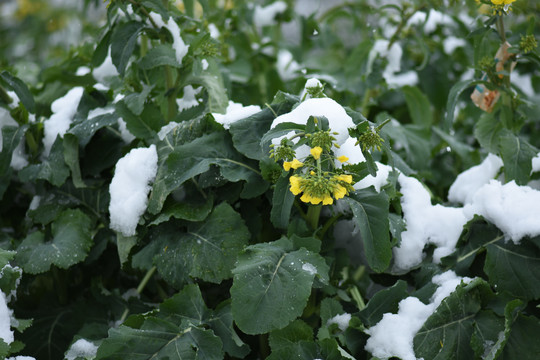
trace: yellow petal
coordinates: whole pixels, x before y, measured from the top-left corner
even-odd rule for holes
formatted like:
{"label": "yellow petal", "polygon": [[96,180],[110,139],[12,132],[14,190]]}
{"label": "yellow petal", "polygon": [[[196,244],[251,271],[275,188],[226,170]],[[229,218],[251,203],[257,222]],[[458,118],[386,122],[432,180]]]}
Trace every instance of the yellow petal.
{"label": "yellow petal", "polygon": [[317,160],[319,159],[322,152],[322,148],[318,146],[316,146],[310,150],[310,152],[314,159]]}
{"label": "yellow petal", "polygon": [[346,183],[351,184],[352,182],[352,177],[353,176],[349,175],[342,174],[338,176],[338,180],[346,182]]}
{"label": "yellow petal", "polygon": [[289,180],[290,182],[290,191],[295,195],[297,195],[301,193],[302,191],[300,187],[300,182],[301,184],[300,178],[297,176],[291,176]]}
{"label": "yellow petal", "polygon": [[349,160],[349,158],[347,156],[343,155],[341,156],[340,156],[337,158],[339,162],[340,161],[342,163],[343,163]]}
{"label": "yellow petal", "polygon": [[293,161],[289,164],[291,164],[290,167],[294,169],[297,169],[303,166],[304,164],[298,160],[297,159],[293,159]]}
{"label": "yellow petal", "polygon": [[333,198],[331,196],[327,195],[326,195],[323,200],[323,205],[329,205],[333,204]]}
{"label": "yellow petal", "polygon": [[284,167],[285,171],[289,171],[291,167],[292,163],[291,165],[291,162],[285,161],[283,164],[283,169]]}
{"label": "yellow petal", "polygon": [[340,199],[344,197],[347,193],[347,189],[344,187],[340,185],[338,185],[334,190],[333,194],[336,199]]}

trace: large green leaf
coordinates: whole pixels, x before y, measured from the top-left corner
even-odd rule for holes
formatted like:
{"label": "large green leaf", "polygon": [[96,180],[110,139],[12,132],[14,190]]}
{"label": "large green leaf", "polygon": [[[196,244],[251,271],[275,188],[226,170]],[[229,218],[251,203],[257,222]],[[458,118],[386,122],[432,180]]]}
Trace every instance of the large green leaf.
{"label": "large green leaf", "polygon": [[147,54],[139,60],[139,68],[147,70],[152,69],[159,66],[170,66],[178,68],[181,67],[176,58],[175,50],[169,45],[159,45],[149,50]]}
{"label": "large green leaf", "polygon": [[454,84],[454,85],[450,90],[448,97],[445,117],[442,124],[443,130],[449,131],[453,125],[454,119],[454,113],[461,94],[467,89],[475,85],[480,84],[485,84],[485,81],[477,80],[464,80]]}
{"label": "large green leaf", "polygon": [[398,280],[393,286],[383,290],[378,291],[369,301],[366,307],[358,314],[363,323],[368,327],[373,326],[380,321],[385,313],[397,313],[399,302],[408,296],[407,289],[407,283],[402,280]]}
{"label": "large green leaf", "polygon": [[26,110],[31,113],[35,113],[36,111],[34,98],[26,85],[22,80],[15,76],[14,76],[7,71],[3,71],[0,75],[0,78],[6,82],[9,86],[16,94],[19,98]]}
{"label": "large green leaf", "polygon": [[384,192],[378,193],[372,187],[359,190],[344,199],[351,208],[353,215],[353,220],[360,230],[364,247],[365,254],[369,265],[374,271],[381,272],[388,268],[392,255],[392,245],[390,237],[388,216],[389,212],[389,201],[388,197]]}
{"label": "large green leaf", "polygon": [[63,143],[64,147],[64,160],[70,169],[74,186],[78,188],[82,188],[87,187],[82,179],[79,161],[79,144],[78,139],[75,135],[69,134],[65,134]]}
{"label": "large green leaf", "polygon": [[484,269],[489,278],[490,283],[496,287],[498,291],[505,291],[519,298],[528,300],[540,298],[540,288],[538,285],[540,282],[540,249],[526,239],[522,239],[520,245],[516,245],[512,242],[500,237],[500,239],[487,245],[487,254],[485,262]]}
{"label": "large green leaf", "polygon": [[123,100],[116,103],[116,111],[117,115],[125,121],[127,129],[136,137],[141,139],[145,139],[151,141],[156,139],[157,135],[156,129],[159,128],[159,123],[157,124],[151,120],[151,118],[143,116],[144,115],[139,116],[135,115],[129,108]]}
{"label": "large green leaf", "polygon": [[118,115],[113,113],[111,114],[105,114],[96,116],[89,119],[84,119],[74,122],[71,127],[67,132],[74,135],[79,139],[79,143],[82,147],[86,146],[97,131],[105,127],[116,125],[118,122]]}
{"label": "large green leaf", "polygon": [[61,137],[57,137],[52,147],[48,158],[39,164],[33,164],[28,166],[20,171],[19,174],[20,179],[24,182],[35,181],[38,179],[46,180],[53,185],[60,186],[66,181],[70,173],[69,168],[66,166],[64,158],[64,151],[63,140]]}
{"label": "large green leaf", "polygon": [[503,124],[495,118],[492,113],[483,113],[475,124],[474,133],[475,136],[481,146],[488,151],[495,154],[499,152],[499,145],[501,134],[503,131]]}
{"label": "large green leaf", "polygon": [[473,333],[473,325],[475,317],[482,307],[483,293],[490,291],[489,286],[486,282],[479,278],[466,285],[459,285],[448,297],[444,299],[436,310],[426,321],[414,338],[414,350],[417,357],[422,357],[425,359],[470,359],[474,358],[474,352],[470,345],[470,340]]}
{"label": "large green leaf", "polygon": [[278,228],[286,229],[289,225],[289,221],[292,207],[295,197],[289,190],[289,176],[281,176],[277,182],[275,186],[272,201],[271,218],[272,224]]}
{"label": "large green leaf", "polygon": [[129,359],[134,360],[167,359],[172,360],[194,360],[198,359],[215,360],[223,359],[222,341],[210,331],[196,327],[181,328],[172,323],[161,321],[153,318],[145,323],[144,329],[135,329],[123,325],[118,328],[111,328],[108,338],[104,340],[98,350],[96,359],[121,360]]}
{"label": "large green leaf", "polygon": [[[225,132],[215,132],[196,139],[186,144],[169,148],[172,150],[165,161],[160,165],[150,198],[148,208],[150,212],[156,214],[160,211],[167,196],[186,181],[209,170],[211,165],[219,166],[221,174],[224,178],[232,182],[237,182],[243,180],[247,182],[247,186],[251,184],[260,184],[262,178],[258,170],[254,168],[252,164],[237,153]],[[258,190],[252,196],[259,194],[266,189],[266,186]]]}
{"label": "large green leaf", "polygon": [[526,185],[530,179],[530,175],[532,168],[532,159],[538,154],[538,150],[526,141],[507,130],[502,132],[500,140],[500,149],[501,155],[504,165],[504,170],[506,181],[515,180],[518,185]]}
{"label": "large green leaf", "polygon": [[301,315],[310,295],[315,276],[320,277],[323,281],[327,281],[328,273],[328,267],[323,258],[317,254],[304,249],[294,250],[290,240],[284,238],[272,243],[263,243],[250,246],[239,257],[237,265],[233,272],[234,276],[233,285],[230,290],[232,299],[232,312],[236,323],[243,332],[250,334],[259,334],[282,328],[286,326],[297,317]]}
{"label": "large green leaf", "polygon": [[145,24],[135,21],[129,21],[129,22],[122,24],[115,28],[111,38],[111,57],[113,62],[121,76],[123,76],[130,58],[135,48],[135,47],[139,33],[143,28]]}
{"label": "large green leaf", "polygon": [[84,260],[88,254],[93,242],[90,234],[92,223],[89,217],[79,209],[69,209],[62,212],[59,216],[53,223],[51,227],[52,237],[51,241],[45,242],[45,237],[44,233],[37,231],[27,236],[18,247],[16,260],[21,264],[24,271],[28,273],[36,274],[48,271],[51,265],[55,265],[61,268],[66,269]]}
{"label": "large green leaf", "polygon": [[317,348],[315,343],[313,340],[313,328],[301,320],[295,320],[285,328],[278,330],[272,331],[269,336],[269,342],[272,352],[266,360],[295,359],[300,359],[311,360],[317,358]]}
{"label": "large green leaf", "polygon": [[414,124],[424,127],[428,127],[432,124],[433,120],[433,114],[431,109],[431,105],[428,98],[426,96],[418,87],[412,86],[405,86],[400,89],[404,94],[408,109],[409,109],[409,113]]}
{"label": "large green leaf", "polygon": [[157,246],[158,252],[155,261],[159,272],[163,278],[175,286],[180,287],[189,276],[211,282],[219,283],[223,280],[231,277],[231,272],[237,259],[238,254],[247,245],[250,235],[240,215],[233,210],[231,206],[226,203],[218,205],[204,222],[189,225],[186,234],[176,231],[159,237],[156,244],[151,244],[152,247]]}
{"label": "large green leaf", "polygon": [[159,308],[159,312],[154,315],[164,319],[178,324],[182,323],[186,326],[209,326],[222,341],[224,350],[231,355],[236,357],[243,358],[249,351],[249,347],[240,339],[233,326],[233,321],[231,311],[230,301],[223,303],[214,311],[207,308],[204,302],[201,291],[197,285],[187,285],[177,294],[163,302]]}
{"label": "large green leaf", "polygon": [[245,156],[254,159],[259,160],[269,156],[268,150],[261,147],[261,139],[270,128],[272,122],[275,117],[285,113],[289,112],[294,104],[296,99],[288,97],[285,97],[283,102],[272,104],[271,109],[263,109],[262,111],[247,118],[236,122],[232,124],[229,130],[232,135],[233,142],[236,149]]}

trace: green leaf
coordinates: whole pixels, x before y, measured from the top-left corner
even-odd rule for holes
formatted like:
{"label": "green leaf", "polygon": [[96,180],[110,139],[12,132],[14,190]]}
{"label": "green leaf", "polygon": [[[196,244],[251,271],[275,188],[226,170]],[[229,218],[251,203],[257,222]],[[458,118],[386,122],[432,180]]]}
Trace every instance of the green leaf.
{"label": "green leaf", "polygon": [[394,121],[393,121],[383,127],[380,134],[385,134],[397,143],[401,144],[403,146],[406,153],[407,163],[415,169],[424,169],[429,167],[430,160],[431,146],[429,141],[430,137],[430,129],[413,124],[401,125]]}
{"label": "green leaf", "polygon": [[[215,132],[196,139],[186,144],[170,148],[171,151],[166,160],[160,164],[149,202],[148,208],[151,213],[156,214],[160,211],[167,196],[186,181],[209,170],[211,165],[217,165],[223,177],[231,182],[246,181],[246,185],[253,184],[260,184],[261,178],[259,171],[239,155],[233,147],[229,137],[223,132]],[[161,155],[158,151],[161,160]]]}
{"label": "green leaf", "polygon": [[200,196],[198,199],[184,199],[180,202],[172,201],[166,202],[160,214],[149,225],[157,225],[167,221],[172,217],[179,219],[196,222],[197,221],[202,221],[211,213],[213,206],[213,197],[209,196],[205,199]]}
{"label": "green leaf", "polygon": [[540,332],[540,322],[538,318],[533,316],[526,316],[518,314],[512,324],[510,335],[504,347],[504,350],[501,357],[497,358],[503,360],[537,360],[540,353],[540,343],[538,340],[538,335]]}
{"label": "green leaf", "polygon": [[309,297],[315,276],[321,277],[323,281],[327,281],[328,267],[322,257],[305,249],[293,250],[292,244],[288,239],[284,238],[272,243],[262,243],[247,247],[244,253],[239,256],[237,265],[233,272],[234,276],[233,285],[230,290],[232,299],[232,312],[236,323],[241,330],[248,334],[260,334],[285,327],[296,318],[301,315]]}
{"label": "green leaf", "polygon": [[243,342],[236,332],[233,325],[233,319],[230,300],[221,304],[214,312],[211,317],[207,322],[216,335],[220,337],[223,343],[224,350],[231,356],[242,359],[250,352],[249,346]]}
{"label": "green leaf", "polygon": [[69,168],[65,165],[64,154],[63,138],[57,137],[52,147],[48,158],[39,164],[30,165],[23,169],[19,173],[19,178],[24,182],[34,181],[38,179],[46,180],[54,186],[62,186],[70,174]]}
{"label": "green leaf", "polygon": [[496,287],[499,292],[505,291],[516,297],[527,300],[540,298],[540,288],[538,284],[540,281],[540,250],[526,239],[522,239],[520,244],[516,245],[511,241],[506,241],[503,237],[499,240],[491,243],[486,246],[487,250],[487,254],[484,266],[484,270],[489,278],[490,284]]}
{"label": "green leaf", "polygon": [[139,33],[144,27],[143,23],[135,21],[130,21],[120,25],[115,28],[111,38],[111,56],[113,64],[115,65],[120,75],[123,76],[128,63],[136,44]]}
{"label": "green leaf", "polygon": [[171,323],[161,323],[157,320],[147,322],[145,329],[135,329],[122,325],[118,328],[110,328],[109,337],[103,341],[97,352],[96,360],[104,359],[113,360],[123,360],[127,359],[134,360],[165,359],[174,360],[193,359],[219,360],[223,359],[222,341],[210,330],[206,330],[195,327],[179,328]]}
{"label": "green leaf", "polygon": [[0,153],[0,199],[2,199],[3,195],[10,183],[13,170],[10,166],[13,154],[13,152],[19,144],[28,127],[27,125],[19,127],[7,126],[1,128],[2,140],[2,150]]}
{"label": "green leaf", "polygon": [[433,121],[433,116],[430,103],[428,98],[422,92],[418,87],[412,86],[405,86],[400,89],[404,94],[408,109],[409,109],[409,113],[414,124],[424,127],[430,127]]}
{"label": "green leaf", "polygon": [[24,271],[28,273],[36,274],[48,271],[51,265],[55,265],[61,268],[66,269],[84,260],[88,254],[93,242],[90,233],[92,223],[89,217],[84,213],[77,209],[69,209],[62,212],[51,226],[52,240],[45,243],[45,237],[44,233],[37,231],[27,236],[18,247],[16,260],[21,264]]}
{"label": "green leaf", "polygon": [[202,73],[198,78],[199,82],[204,86],[208,94],[208,111],[212,113],[225,113],[228,106],[228,101],[229,101],[220,70],[215,59],[211,58],[207,59],[209,65],[207,70]]}
{"label": "green leaf", "polygon": [[120,233],[117,233],[117,248],[120,264],[123,266],[126,261],[127,261],[132,248],[137,244],[137,236],[124,236]]}
{"label": "green leaf", "polygon": [[275,186],[272,200],[272,204],[271,215],[270,219],[273,225],[278,228],[285,229],[288,227],[292,206],[294,202],[295,197],[289,190],[289,176],[281,176]]}
{"label": "green leaf", "polygon": [[390,240],[389,225],[388,217],[389,211],[389,200],[387,196],[384,192],[378,193],[372,188],[358,190],[348,197],[345,197],[345,201],[349,204],[353,213],[353,220],[359,229],[361,234],[365,253],[369,265],[375,272],[382,272],[388,268],[392,255],[392,244]]}
{"label": "green leaf", "polygon": [[83,188],[87,186],[82,179],[80,167],[79,162],[79,146],[78,139],[75,135],[69,134],[65,134],[63,143],[64,147],[64,160],[70,169],[73,183],[76,188]]}
{"label": "green leaf", "polygon": [[149,118],[142,116],[137,116],[129,109],[124,100],[117,102],[116,105],[116,113],[126,122],[126,126],[129,131],[136,137],[140,139],[145,139],[151,141],[157,138],[157,133],[154,127],[156,127],[155,124],[151,123]]}
{"label": "green leaf", "polygon": [[358,314],[363,323],[368,327],[373,326],[380,321],[385,313],[397,313],[399,302],[408,296],[407,289],[407,283],[402,280],[398,280],[394,285],[386,289],[378,291],[369,301],[366,307]]}
{"label": "green leaf", "polygon": [[232,135],[233,142],[236,149],[245,156],[252,159],[259,160],[269,156],[268,150],[261,147],[261,139],[270,128],[272,122],[276,115],[278,116],[284,113],[290,112],[293,102],[288,97],[285,101],[271,106],[272,110],[267,108],[245,119],[232,123],[229,130]]}
{"label": "green leaf", "polygon": [[456,137],[449,134],[445,132],[438,127],[432,127],[433,132],[437,135],[450,146],[451,150],[456,152],[464,163],[464,167],[472,167],[474,164],[471,158],[471,154],[474,149],[469,145],[460,141]]}
{"label": "green leaf", "polygon": [[85,119],[73,123],[71,128],[67,132],[76,136],[79,140],[79,144],[84,147],[89,143],[91,139],[97,131],[105,127],[110,127],[116,125],[118,122],[118,116],[115,114],[103,114],[89,119]]}
{"label": "green leaf", "polygon": [[139,116],[142,114],[148,96],[153,88],[153,86],[147,86],[143,83],[143,90],[139,93],[132,93],[126,96],[123,100],[128,109],[136,115]]}
{"label": "green leaf", "polygon": [[504,165],[505,181],[515,180],[518,185],[526,185],[530,179],[530,175],[532,168],[532,159],[538,154],[538,150],[526,141],[507,130],[502,132],[500,139],[500,149],[501,155]]}
{"label": "green leaf", "polygon": [[171,45],[159,45],[149,50],[147,54],[139,60],[139,67],[144,70],[149,70],[161,66],[169,66],[179,68],[182,66],[177,61],[175,52]]}
{"label": "green leaf", "polygon": [[269,344],[272,351],[271,355],[267,358],[268,360],[291,359],[299,359],[312,360],[317,357],[317,348],[315,343],[313,340],[313,328],[301,320],[296,320],[283,329],[272,331],[269,336]]}
{"label": "green leaf", "polygon": [[19,78],[14,76],[7,71],[3,71],[0,75],[0,78],[7,83],[10,88],[16,93],[26,110],[31,113],[36,113],[35,102],[33,96],[24,82]]}
{"label": "green leaf", "polygon": [[499,144],[501,135],[503,128],[502,123],[496,120],[493,114],[487,113],[483,113],[475,124],[474,133],[475,136],[481,146],[488,151],[495,154],[499,152]]}
{"label": "green leaf", "polygon": [[487,82],[480,80],[463,80],[454,84],[449,93],[448,97],[445,117],[442,124],[443,130],[447,131],[451,128],[454,121],[454,115],[455,109],[460,97],[461,93],[472,86],[479,84],[484,84]]}
{"label": "green leaf", "polygon": [[226,203],[222,203],[216,207],[207,219],[202,223],[190,224],[186,234],[176,232],[166,236],[160,236],[157,242],[157,248],[161,249],[155,259],[158,270],[164,279],[178,288],[186,281],[188,275],[192,277],[219,284],[223,280],[232,277],[231,273],[240,252],[247,244],[250,237],[248,230],[239,214],[234,211],[231,206]]}

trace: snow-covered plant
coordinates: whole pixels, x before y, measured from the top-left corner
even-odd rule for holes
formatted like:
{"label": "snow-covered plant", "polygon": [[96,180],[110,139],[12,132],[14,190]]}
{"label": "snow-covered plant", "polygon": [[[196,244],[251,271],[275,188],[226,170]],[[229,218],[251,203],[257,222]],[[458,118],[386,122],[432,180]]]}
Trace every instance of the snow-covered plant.
{"label": "snow-covered plant", "polygon": [[538,16],[540,5],[534,1],[357,0],[353,1],[283,0],[137,0],[83,1],[1,0],[0,6],[0,357],[15,360],[45,359],[404,359],[540,359],[540,164]]}

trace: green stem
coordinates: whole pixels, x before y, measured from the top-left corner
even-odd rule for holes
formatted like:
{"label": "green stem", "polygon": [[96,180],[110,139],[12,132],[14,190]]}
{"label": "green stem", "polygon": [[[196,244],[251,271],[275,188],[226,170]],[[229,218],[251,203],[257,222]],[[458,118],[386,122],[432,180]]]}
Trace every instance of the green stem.
{"label": "green stem", "polygon": [[310,226],[315,230],[318,228],[319,219],[322,206],[320,203],[319,205],[315,205],[311,206],[308,207],[307,217],[307,221]]}
{"label": "green stem", "polygon": [[171,67],[167,65],[165,68],[165,75],[166,85],[167,103],[168,107],[167,112],[167,119],[169,123],[172,120],[176,114],[176,91],[174,85],[173,73],[172,72]]}
{"label": "green stem", "polygon": [[327,220],[323,227],[319,232],[319,238],[322,239],[323,239],[325,234],[328,230],[342,215],[340,214],[338,214]]}
{"label": "green stem", "polygon": [[504,44],[506,43],[506,38],[504,22],[503,17],[502,15],[499,15],[497,21],[496,25],[499,35],[501,39],[501,43]]}
{"label": "green stem", "polygon": [[[155,265],[153,267],[149,269],[141,281],[139,285],[136,290],[137,294],[141,294],[147,284],[153,275],[156,270],[156,269]],[[126,319],[129,313],[129,308],[126,308],[120,319],[120,323],[123,323]]]}

